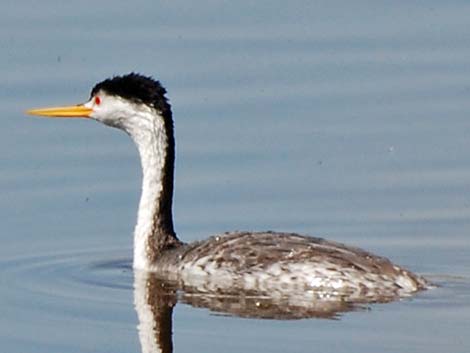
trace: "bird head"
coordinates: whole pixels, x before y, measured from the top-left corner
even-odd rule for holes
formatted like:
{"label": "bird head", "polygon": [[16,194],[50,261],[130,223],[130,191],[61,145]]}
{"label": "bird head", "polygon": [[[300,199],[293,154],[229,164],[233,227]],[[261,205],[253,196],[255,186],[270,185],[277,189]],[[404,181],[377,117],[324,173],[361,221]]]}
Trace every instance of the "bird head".
{"label": "bird head", "polygon": [[172,127],[171,112],[171,108],[165,96],[166,91],[159,82],[149,77],[134,73],[131,73],[126,75],[114,77],[103,81],[95,85],[91,92],[89,100],[84,103],[75,105],[44,108],[28,110],[28,114],[48,117],[69,118],[90,118],[96,120],[109,126],[120,128],[131,134],[136,126],[143,126],[144,119],[151,120],[153,116],[157,116],[162,117],[166,125]]}

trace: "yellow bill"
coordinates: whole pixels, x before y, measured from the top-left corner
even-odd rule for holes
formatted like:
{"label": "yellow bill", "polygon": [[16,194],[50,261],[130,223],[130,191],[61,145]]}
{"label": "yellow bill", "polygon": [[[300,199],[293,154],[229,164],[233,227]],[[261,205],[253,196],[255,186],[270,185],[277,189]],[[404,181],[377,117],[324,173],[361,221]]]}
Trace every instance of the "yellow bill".
{"label": "yellow bill", "polygon": [[35,109],[28,110],[26,113],[32,115],[44,116],[49,117],[75,118],[89,118],[93,110],[81,104],[80,105],[70,106],[55,107]]}

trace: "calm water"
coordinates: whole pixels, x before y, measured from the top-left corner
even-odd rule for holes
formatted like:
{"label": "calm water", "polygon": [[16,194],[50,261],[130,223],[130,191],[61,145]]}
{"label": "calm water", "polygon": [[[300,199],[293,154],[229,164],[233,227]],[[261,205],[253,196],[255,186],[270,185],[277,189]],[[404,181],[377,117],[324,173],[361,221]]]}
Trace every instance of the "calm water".
{"label": "calm water", "polygon": [[464,1],[360,2],[279,2],[267,1],[226,3],[210,1],[189,5],[185,2],[102,2],[3,1],[1,16],[0,97],[0,211],[2,222],[0,257],[0,347],[2,352],[140,352],[146,334],[133,303],[139,299],[139,280],[130,269],[132,237],[140,185],[140,173],[136,150],[125,134],[89,121],[42,119],[23,116],[27,107],[84,102],[94,82],[133,70],[158,77],[169,91],[176,121],[177,161],[174,214],[177,232],[186,241],[200,239],[218,231],[276,229],[318,235],[367,248],[428,277],[442,286],[412,298],[338,316],[337,320],[309,319],[291,321],[248,319],[215,314],[180,298],[172,313],[174,352],[400,352],[469,352],[468,326],[470,321],[470,37],[470,4]]}

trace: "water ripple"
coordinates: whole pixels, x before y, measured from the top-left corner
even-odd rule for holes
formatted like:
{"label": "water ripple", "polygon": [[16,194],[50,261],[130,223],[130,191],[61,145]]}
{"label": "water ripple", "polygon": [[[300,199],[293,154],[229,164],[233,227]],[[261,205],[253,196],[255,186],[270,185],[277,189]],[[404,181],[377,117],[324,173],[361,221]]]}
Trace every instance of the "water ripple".
{"label": "water ripple", "polygon": [[1,294],[12,304],[9,308],[16,307],[25,310],[53,311],[57,309],[63,313],[72,311],[84,313],[88,307],[93,310],[99,307],[105,311],[105,307],[101,307],[104,301],[110,304],[107,308],[111,309],[116,306],[131,307],[132,299],[133,275],[131,260],[123,256],[124,251],[120,250],[111,251],[107,250],[94,251],[66,252],[58,254],[48,254],[0,261],[2,281],[5,289]]}

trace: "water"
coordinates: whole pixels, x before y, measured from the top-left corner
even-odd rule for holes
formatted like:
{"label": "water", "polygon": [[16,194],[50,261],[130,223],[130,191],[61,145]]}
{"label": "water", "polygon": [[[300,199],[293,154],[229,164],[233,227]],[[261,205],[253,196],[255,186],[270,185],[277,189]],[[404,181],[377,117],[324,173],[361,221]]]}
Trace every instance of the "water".
{"label": "water", "polygon": [[470,317],[469,200],[470,57],[469,6],[466,2],[283,2],[199,2],[193,5],[182,2],[136,2],[120,4],[111,1],[70,3],[54,1],[4,1],[1,17],[0,95],[1,119],[0,211],[2,222],[0,257],[0,345],[2,352],[140,352],[141,347],[134,275],[131,269],[131,239],[139,193],[140,175],[136,150],[124,134],[89,121],[42,119],[23,116],[25,108],[85,101],[93,84],[112,75],[133,70],[158,77],[169,91],[176,121],[177,160],[174,214],[177,233],[186,241],[200,239],[217,232],[238,229],[277,229],[323,236],[380,253],[438,283],[441,287],[399,302],[371,305],[365,310],[346,313],[334,319],[266,320],[229,317],[190,305],[182,297],[172,310],[173,351],[254,352],[308,352],[313,351],[360,352],[469,352],[468,325]]}

